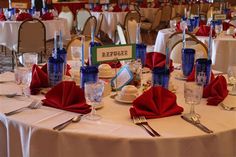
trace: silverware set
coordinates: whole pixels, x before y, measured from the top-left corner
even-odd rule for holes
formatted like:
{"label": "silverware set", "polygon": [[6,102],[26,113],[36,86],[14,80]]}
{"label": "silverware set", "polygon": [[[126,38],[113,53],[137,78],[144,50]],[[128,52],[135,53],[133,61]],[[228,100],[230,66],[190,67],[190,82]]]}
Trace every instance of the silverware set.
{"label": "silverware set", "polygon": [[234,107],[226,106],[225,104],[221,103],[220,102],[220,106],[225,110],[230,111],[236,111],[236,107]]}
{"label": "silverware set", "polygon": [[153,137],[160,136],[162,136],[152,128],[148,123],[145,117],[143,116],[137,117],[133,116],[133,120],[134,124],[135,124],[143,128],[144,130],[145,128],[145,130],[149,135]]}

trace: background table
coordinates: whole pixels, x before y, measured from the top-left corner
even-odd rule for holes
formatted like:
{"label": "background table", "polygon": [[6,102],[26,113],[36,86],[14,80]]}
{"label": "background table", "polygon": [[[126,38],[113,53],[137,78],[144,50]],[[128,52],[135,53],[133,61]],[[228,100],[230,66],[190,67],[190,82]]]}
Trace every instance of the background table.
{"label": "background table", "polygon": [[[23,22],[19,21],[0,21],[0,45],[4,45],[8,47],[10,49],[12,49],[14,45],[16,45],[18,41],[18,32],[20,25]],[[69,28],[67,27],[67,23],[66,19],[59,19],[55,20],[41,21],[44,23],[46,30],[46,40],[53,39],[54,35],[54,32],[57,31],[59,32],[61,29],[64,40],[65,39],[70,39],[71,37]],[[33,34],[32,35],[32,39],[35,38]]]}
{"label": "background table", "polygon": [[[12,98],[8,98],[1,96],[0,101],[0,156],[4,157],[8,155],[20,157],[59,157],[95,157],[99,156],[106,157],[140,157],[144,156],[157,157],[198,157],[202,156],[227,157],[235,157],[236,153],[235,145],[236,139],[236,112],[232,112],[226,111],[217,106],[210,106],[206,105],[206,99],[202,100],[200,105],[196,106],[196,112],[200,114],[202,123],[214,131],[214,134],[206,134],[194,126],[181,119],[179,115],[156,119],[152,119],[148,120],[151,126],[163,136],[154,138],[149,136],[142,128],[133,124],[129,114],[129,109],[131,105],[119,103],[112,99],[108,96],[103,99],[104,107],[98,110],[98,114],[102,115],[103,118],[99,121],[90,121],[83,119],[78,123],[71,124],[61,132],[53,131],[52,128],[60,123],[69,119],[78,114],[43,106],[36,110],[27,110],[9,117],[5,117],[3,113],[8,112],[28,104],[24,101],[20,100],[20,97]],[[174,76],[179,73],[179,71],[172,73],[172,81],[176,89],[177,101],[180,106],[184,107],[184,113],[189,112],[189,106],[184,103],[183,90],[183,81],[174,80]],[[227,105],[236,105],[236,97],[228,96],[224,102]],[[43,99],[42,94],[32,98]],[[145,78],[151,78],[150,73],[142,77]],[[11,86],[9,82],[8,86]]]}
{"label": "background table", "polygon": [[[225,32],[222,32],[218,37],[213,40],[212,47],[212,61],[215,70],[218,70],[226,73],[227,71],[228,65],[233,64],[235,64],[236,66],[236,54],[234,49],[236,48],[236,38],[231,37],[233,36],[225,35]],[[174,33],[171,29],[167,28],[169,29],[163,29],[159,31],[155,42],[154,51],[159,52],[165,54],[165,50],[167,41],[170,36],[170,35]],[[207,37],[197,36],[198,39],[207,45],[208,45],[208,42],[209,38]],[[175,41],[177,41],[181,39],[183,37],[179,36],[181,37]]]}

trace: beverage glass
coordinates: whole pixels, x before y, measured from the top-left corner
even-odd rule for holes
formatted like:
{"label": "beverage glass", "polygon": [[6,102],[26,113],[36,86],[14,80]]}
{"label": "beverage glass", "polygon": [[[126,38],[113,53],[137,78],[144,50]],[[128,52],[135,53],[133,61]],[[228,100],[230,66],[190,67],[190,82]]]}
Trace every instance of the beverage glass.
{"label": "beverage glass", "polygon": [[184,85],[184,93],[185,103],[189,104],[190,106],[190,112],[187,114],[191,116],[191,117],[195,116],[199,117],[199,113],[198,115],[195,111],[195,105],[198,105],[200,102],[202,97],[203,91],[203,86],[201,85],[199,85],[194,82],[186,82]]}
{"label": "beverage glass", "polygon": [[201,85],[205,86],[210,82],[211,74],[211,65],[212,61],[205,58],[200,58],[196,60],[195,70],[196,74],[195,76],[197,77],[195,79],[197,84],[201,84]]}
{"label": "beverage glass", "polygon": [[22,62],[24,66],[24,67],[31,68],[32,68],[33,65],[38,63],[38,54],[36,53],[23,53],[22,60],[23,58]]}
{"label": "beverage glass", "polygon": [[104,82],[100,80],[96,82],[86,82],[84,87],[86,102],[92,106],[92,108],[91,113],[85,116],[86,119],[93,120],[95,121],[101,119],[101,116],[97,114],[96,115],[96,110],[95,108],[97,104],[98,106],[100,102],[101,103],[103,91],[104,91]]}
{"label": "beverage glass", "polygon": [[142,64],[143,67],[145,65],[146,53],[147,46],[143,44],[136,44],[136,59],[140,59]]}
{"label": "beverage glass", "polygon": [[83,88],[84,88],[86,82],[97,82],[98,78],[98,68],[95,66],[84,66],[80,68],[80,87]]}
{"label": "beverage glass", "polygon": [[185,48],[183,49],[182,50],[182,66],[183,74],[185,77],[189,76],[192,71],[194,66],[195,54],[195,50],[190,48]]}
{"label": "beverage glass", "polygon": [[233,85],[232,90],[228,93],[231,95],[232,95],[236,96],[236,65],[232,65],[228,67],[228,79],[229,83]]}
{"label": "beverage glass", "polygon": [[169,24],[170,24],[171,31],[173,31],[174,32],[176,28],[176,24],[177,26],[176,21],[177,20],[170,20]]}
{"label": "beverage glass", "polygon": [[153,69],[152,72],[152,85],[155,86],[161,86],[167,89],[168,89],[170,74],[170,73],[169,69],[167,69],[164,67],[157,67]]}

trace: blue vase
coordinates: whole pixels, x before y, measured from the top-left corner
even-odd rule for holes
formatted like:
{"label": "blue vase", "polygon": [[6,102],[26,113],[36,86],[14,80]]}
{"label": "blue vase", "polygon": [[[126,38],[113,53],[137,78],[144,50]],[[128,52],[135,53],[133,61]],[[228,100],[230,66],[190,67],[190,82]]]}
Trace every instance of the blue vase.
{"label": "blue vase", "polygon": [[169,69],[167,69],[164,67],[157,67],[153,69],[152,72],[152,82],[153,86],[161,86],[167,89],[168,89],[169,81],[170,73]]}
{"label": "blue vase", "polygon": [[144,44],[136,44],[136,59],[140,59],[142,64],[143,67],[145,65],[146,55],[146,50],[147,46]]}
{"label": "blue vase", "polygon": [[59,58],[49,57],[47,65],[47,69],[49,82],[49,86],[54,86],[61,82],[63,80],[64,72],[64,60],[62,58],[58,57]]}
{"label": "blue vase", "polygon": [[195,79],[197,84],[200,84],[205,86],[208,85],[209,81],[210,83],[211,73],[211,67],[212,61],[205,58],[201,58],[196,60],[196,64],[195,66],[196,68],[195,73],[196,71],[195,77],[196,77]]}
{"label": "blue vase", "polygon": [[98,68],[95,66],[84,66],[80,68],[80,87],[83,88],[84,88],[84,86],[86,82],[96,82],[98,79]]}
{"label": "blue vase", "polygon": [[182,66],[183,74],[185,77],[189,76],[192,71],[194,66],[195,56],[195,50],[193,49],[188,48],[184,48],[183,50],[182,48]]}

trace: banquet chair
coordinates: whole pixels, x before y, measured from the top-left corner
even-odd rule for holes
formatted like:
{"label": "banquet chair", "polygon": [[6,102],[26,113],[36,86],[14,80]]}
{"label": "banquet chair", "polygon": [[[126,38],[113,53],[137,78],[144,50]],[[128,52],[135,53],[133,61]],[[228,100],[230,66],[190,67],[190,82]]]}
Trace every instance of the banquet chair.
{"label": "banquet chair", "polygon": [[130,20],[135,20],[138,24],[141,20],[141,16],[139,12],[135,11],[130,11],[126,14],[123,27],[126,29],[127,29],[129,19]]}
{"label": "banquet chair", "polygon": [[78,10],[76,14],[76,31],[78,31],[78,33],[81,33],[84,28],[85,24],[87,20],[91,15],[90,11],[86,9],[82,8],[83,9]]}
{"label": "banquet chair", "polygon": [[59,18],[63,18],[67,20],[67,24],[70,31],[74,30],[73,29],[73,22],[74,18],[73,14],[69,8],[67,7],[62,7],[62,11],[60,12],[58,16]]}
{"label": "banquet chair", "polygon": [[[66,47],[67,53],[67,60],[72,60],[71,48],[72,46],[76,46],[80,47],[82,46],[82,42],[81,37],[78,37],[78,36],[74,38],[70,41],[69,42]],[[87,60],[89,55],[89,47],[91,40],[91,36],[85,36],[84,49],[84,56],[85,60]],[[103,44],[99,39],[95,37],[94,41],[100,43],[102,46]]]}
{"label": "banquet chair", "polygon": [[167,27],[171,18],[172,14],[172,7],[169,5],[164,6],[162,7],[161,22],[164,26],[165,27]]}
{"label": "banquet chair", "polygon": [[85,23],[84,27],[81,33],[82,35],[86,35],[87,36],[91,35],[91,27],[93,26],[95,31],[96,31],[97,23],[96,17],[94,16],[90,16]]}
{"label": "banquet chair", "polygon": [[102,13],[100,13],[98,18],[97,21],[97,26],[95,32],[95,36],[98,37],[101,30],[101,26],[104,18],[104,14]]}
{"label": "banquet chair", "polygon": [[158,31],[160,25],[161,19],[162,11],[163,10],[159,9],[158,10],[153,21],[151,22],[141,22],[141,30],[145,32],[147,32],[149,37],[147,38],[150,39],[152,42],[151,35],[150,33],[152,32],[155,33]]}
{"label": "banquet chair", "polygon": [[[207,58],[208,56],[207,54],[208,50],[207,46],[205,44],[198,40],[193,38],[187,38],[186,41],[186,48],[190,48],[195,49],[195,60],[199,58]],[[172,59],[174,63],[176,63],[181,64],[182,62],[182,50],[183,46],[182,39],[178,41],[172,46],[172,48],[170,50],[170,59]]]}
{"label": "banquet chair", "polygon": [[127,44],[127,39],[125,31],[121,25],[122,24],[117,24],[117,33],[119,38],[120,44]]}
{"label": "banquet chair", "polygon": [[[14,46],[14,52],[16,56],[22,55],[24,53],[36,53],[40,54],[41,61],[42,63],[42,57],[46,52],[46,30],[44,24],[40,20],[33,18],[35,19],[30,20],[26,20],[21,23],[18,32],[18,44]],[[12,57],[13,59],[13,69],[14,67],[14,57]]]}
{"label": "banquet chair", "polygon": [[[136,39],[138,24],[136,21],[137,20],[132,19],[134,20],[129,20],[128,23],[127,27],[127,31],[126,34],[127,32],[128,42],[130,44],[134,44],[136,43]],[[141,34],[139,34],[139,40],[141,43],[142,38],[141,40]]]}
{"label": "banquet chair", "polygon": [[190,14],[193,15],[198,15],[200,12],[200,5],[198,4],[194,4],[190,5]]}
{"label": "banquet chair", "polygon": [[208,3],[201,3],[200,6],[200,13],[208,14],[207,13],[207,12],[210,6]]}

